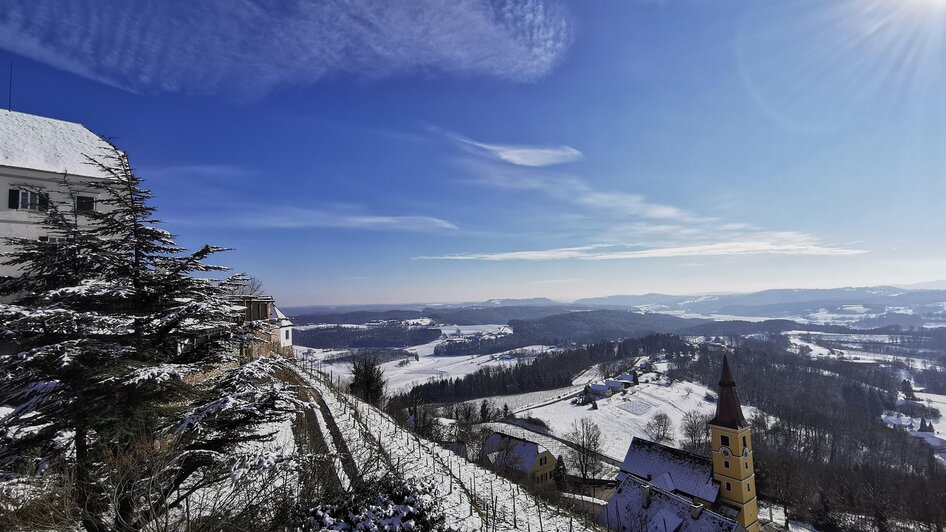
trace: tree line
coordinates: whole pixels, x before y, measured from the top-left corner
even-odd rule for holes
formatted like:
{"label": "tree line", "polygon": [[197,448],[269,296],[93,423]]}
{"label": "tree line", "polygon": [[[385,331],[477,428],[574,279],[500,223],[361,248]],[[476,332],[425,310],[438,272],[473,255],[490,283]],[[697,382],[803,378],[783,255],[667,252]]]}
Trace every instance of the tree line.
{"label": "tree line", "polygon": [[415,386],[408,394],[429,403],[450,403],[491,396],[514,394],[553,389],[571,385],[573,379],[583,371],[598,363],[613,363],[636,356],[663,352],[682,353],[693,351],[694,347],[681,338],[670,334],[652,334],[639,338],[633,338],[616,341],[605,341],[542,356],[531,362],[505,366],[488,366],[466,376],[442,379]]}
{"label": "tree line", "polygon": [[294,334],[294,343],[308,347],[328,349],[347,348],[367,348],[406,347],[419,345],[431,342],[438,339],[442,334],[439,328],[413,327],[401,324],[389,324],[382,326],[364,329],[340,326],[314,329],[296,330]]}

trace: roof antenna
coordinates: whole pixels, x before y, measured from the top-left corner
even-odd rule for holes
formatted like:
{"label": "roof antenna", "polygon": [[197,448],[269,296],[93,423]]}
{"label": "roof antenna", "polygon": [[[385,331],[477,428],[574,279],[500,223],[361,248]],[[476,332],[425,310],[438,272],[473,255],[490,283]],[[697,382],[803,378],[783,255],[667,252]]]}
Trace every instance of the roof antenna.
{"label": "roof antenna", "polygon": [[12,111],[12,89],[13,83],[12,85],[13,75],[13,62],[11,59],[10,64],[9,71],[8,94],[8,111]]}

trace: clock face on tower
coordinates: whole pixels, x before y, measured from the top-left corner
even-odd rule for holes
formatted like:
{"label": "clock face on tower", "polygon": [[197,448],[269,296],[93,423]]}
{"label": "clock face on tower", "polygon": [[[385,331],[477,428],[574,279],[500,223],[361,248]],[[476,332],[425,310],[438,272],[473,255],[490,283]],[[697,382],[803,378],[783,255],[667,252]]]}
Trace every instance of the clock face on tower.
{"label": "clock face on tower", "polygon": [[729,447],[720,447],[720,452],[723,456],[728,457],[732,456],[732,453]]}

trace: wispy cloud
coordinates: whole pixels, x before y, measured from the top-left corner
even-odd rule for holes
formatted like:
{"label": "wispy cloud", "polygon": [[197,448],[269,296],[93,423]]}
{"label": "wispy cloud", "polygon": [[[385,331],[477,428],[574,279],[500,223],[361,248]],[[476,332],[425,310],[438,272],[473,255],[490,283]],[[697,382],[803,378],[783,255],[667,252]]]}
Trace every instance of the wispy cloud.
{"label": "wispy cloud", "polygon": [[469,164],[473,182],[497,188],[528,191],[538,191],[556,199],[581,206],[599,210],[605,210],[625,216],[667,220],[672,219],[690,219],[694,218],[686,212],[676,207],[649,201],[643,195],[631,193],[606,191],[596,189],[583,180],[573,176],[522,172],[511,169],[471,162]]}
{"label": "wispy cloud", "polygon": [[696,244],[684,246],[631,249],[625,244],[603,244],[555,249],[485,253],[466,253],[449,255],[416,257],[414,259],[433,260],[523,261],[582,260],[592,261],[709,256],[745,255],[762,254],[840,256],[866,253],[866,251],[822,244],[810,236],[801,233],[789,232],[758,233],[753,239]]}
{"label": "wispy cloud", "polygon": [[276,210],[261,212],[250,212],[240,223],[251,228],[273,228],[294,229],[317,228],[338,228],[414,232],[454,230],[458,227],[450,222],[440,218],[425,216],[399,216],[352,213],[310,208],[284,208]]}
{"label": "wispy cloud", "polygon": [[256,175],[254,171],[238,165],[226,164],[203,163],[165,166],[145,166],[136,168],[135,173],[146,179],[163,181],[174,180],[205,180],[213,182],[247,178]]}
{"label": "wispy cloud", "polygon": [[563,279],[549,279],[532,281],[530,284],[537,285],[550,285],[571,284],[575,283],[584,282],[584,279],[574,278],[565,278]]}
{"label": "wispy cloud", "polygon": [[553,146],[537,146],[515,145],[493,144],[481,142],[460,135],[449,133],[449,137],[458,143],[475,148],[497,159],[514,165],[532,167],[542,167],[556,165],[576,161],[583,158],[583,153],[577,149],[567,145]]}
{"label": "wispy cloud", "polygon": [[200,94],[229,94],[238,98],[255,98],[277,88],[310,85],[332,76],[345,75],[373,78],[418,71],[490,76],[526,83],[543,77],[558,61],[572,38],[569,18],[559,0],[479,0],[396,2],[385,0],[288,0],[283,2],[218,0],[194,1],[107,0],[64,4],[56,0],[0,1],[0,47],[74,73],[137,92],[182,92]]}
{"label": "wispy cloud", "polygon": [[370,213],[357,206],[337,204],[319,208],[303,208],[289,207],[266,209],[261,209],[257,206],[242,206],[230,205],[224,210],[213,212],[201,211],[197,217],[179,217],[172,220],[176,223],[187,225],[234,227],[251,230],[256,229],[310,229],[325,228],[405,232],[436,232],[458,230],[457,225],[438,217],[411,215],[394,215]]}

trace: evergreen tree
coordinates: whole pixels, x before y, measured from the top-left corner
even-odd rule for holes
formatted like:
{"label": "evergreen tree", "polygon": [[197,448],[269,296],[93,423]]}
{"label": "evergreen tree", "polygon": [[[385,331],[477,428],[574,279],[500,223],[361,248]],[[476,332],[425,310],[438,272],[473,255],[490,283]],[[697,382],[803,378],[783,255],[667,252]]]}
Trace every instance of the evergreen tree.
{"label": "evergreen tree", "polygon": [[563,490],[567,481],[567,469],[563,455],[558,455],[555,467],[553,471],[553,479],[558,487]]}
{"label": "evergreen tree", "polygon": [[69,202],[52,202],[39,217],[51,240],[9,239],[14,249],[3,262],[18,268],[19,275],[0,279],[0,294],[8,303],[0,304],[0,338],[13,349],[0,356],[0,400],[15,410],[0,420],[0,474],[60,473],[75,480],[71,493],[83,527],[90,532],[142,529],[192,493],[229,480],[232,474],[272,462],[249,452],[245,443],[269,438],[257,432],[259,424],[280,419],[299,405],[272,380],[279,361],[261,360],[238,367],[234,345],[252,332],[238,325],[239,312],[226,297],[241,280],[237,275],[218,282],[210,277],[226,269],[204,261],[223,249],[207,245],[192,254],[177,246],[168,232],[160,229],[140,178],[135,175],[125,154],[117,150],[89,161],[110,177],[84,184],[99,195],[95,211],[79,213],[74,192]]}
{"label": "evergreen tree", "polygon": [[351,368],[352,376],[352,380],[349,388],[350,392],[365,401],[375,406],[381,406],[384,398],[385,388],[386,385],[383,370],[381,366],[380,360],[374,357],[368,357],[353,362]]}

